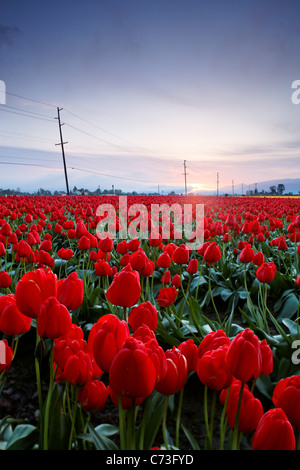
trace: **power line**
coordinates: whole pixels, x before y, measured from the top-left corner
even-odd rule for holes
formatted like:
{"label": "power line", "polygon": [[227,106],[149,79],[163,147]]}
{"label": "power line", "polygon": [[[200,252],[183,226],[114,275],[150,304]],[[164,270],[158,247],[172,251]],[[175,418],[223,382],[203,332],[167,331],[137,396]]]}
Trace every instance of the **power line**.
{"label": "power line", "polygon": [[65,178],[66,183],[67,195],[69,195],[69,186],[67,172],[65,157],[64,148],[64,144],[68,142],[63,142],[62,131],[61,129],[63,124],[61,124],[60,115],[60,111],[63,109],[58,107],[57,108],[58,118],[57,116],[59,126],[60,138],[60,144],[55,144],[57,145],[61,145],[62,154]]}
{"label": "power line", "polygon": [[56,108],[57,108],[57,106],[41,101],[40,101],[33,99],[22,96],[6,91],[6,94],[9,95],[23,99],[29,101],[51,107]]}
{"label": "power line", "polygon": [[5,112],[12,114],[14,114],[19,115],[36,119],[50,122],[54,122],[52,120],[36,116],[33,116],[19,112],[12,111],[1,108],[0,107],[0,111]]}

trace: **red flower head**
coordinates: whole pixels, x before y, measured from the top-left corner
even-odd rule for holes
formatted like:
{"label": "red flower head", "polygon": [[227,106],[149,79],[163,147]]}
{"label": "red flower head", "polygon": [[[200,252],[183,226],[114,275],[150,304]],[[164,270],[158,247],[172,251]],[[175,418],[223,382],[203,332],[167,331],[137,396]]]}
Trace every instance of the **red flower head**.
{"label": "red flower head", "polygon": [[15,295],[11,294],[0,296],[0,331],[5,334],[11,336],[20,335],[25,333],[30,330],[32,318],[22,314],[19,310],[16,304]]}
{"label": "red flower head", "polygon": [[33,318],[37,318],[42,304],[48,297],[56,296],[57,292],[57,277],[49,268],[45,270],[40,268],[36,270],[28,272],[17,282],[15,293],[16,301],[16,305],[23,314]]}
{"label": "red flower head", "polygon": [[279,381],[274,390],[272,400],[275,406],[282,409],[291,423],[297,430],[299,433],[300,429],[300,409],[299,405],[300,401],[300,376],[290,376]]}
{"label": "red flower head", "polygon": [[57,283],[57,297],[60,303],[61,303],[70,310],[74,310],[80,307],[83,301],[84,294],[83,287],[83,282],[78,276],[77,272],[72,272],[67,278],[59,280]]}
{"label": "red flower head", "polygon": [[274,279],[276,272],[276,265],[272,262],[263,262],[257,269],[256,273],[256,277],[260,283],[269,283]]}
{"label": "red flower head", "polygon": [[125,342],[123,346],[118,352],[112,362],[109,372],[109,382],[110,386],[114,392],[120,395],[131,398],[148,397],[152,392],[156,382],[156,370],[152,360],[148,354],[145,344],[138,340],[130,336]]}
{"label": "red flower head", "polygon": [[66,381],[72,385],[84,385],[93,378],[93,369],[92,360],[89,354],[80,349],[76,354],[72,355],[67,359],[63,372],[64,377]]}
{"label": "red flower head", "polygon": [[106,293],[107,300],[113,304],[123,307],[131,307],[136,304],[140,297],[141,291],[140,279],[138,271],[133,270],[130,264],[128,264],[119,272],[115,274],[111,284]]}
{"label": "red flower head", "polygon": [[164,395],[171,395],[182,390],[185,385],[187,379],[188,369],[187,359],[177,348],[173,347],[173,348],[166,351],[165,354],[167,361],[167,371],[165,377],[155,386],[156,390]]}
{"label": "red flower head", "polygon": [[169,267],[171,263],[171,259],[168,253],[166,252],[162,252],[164,253],[161,253],[156,262],[157,266],[165,269],[169,268]]}
{"label": "red flower head", "polygon": [[5,288],[10,287],[11,283],[11,278],[9,274],[5,271],[0,271],[0,288]]}
{"label": "red flower head", "polygon": [[89,411],[93,413],[99,412],[103,410],[107,401],[109,393],[108,389],[102,381],[92,379],[88,381],[82,388],[79,388],[78,396],[78,400],[80,404],[85,411]]}
{"label": "red flower head", "polygon": [[49,297],[41,306],[39,314],[37,318],[37,330],[40,337],[53,339],[65,335],[72,326],[72,322],[70,314],[67,308],[62,304],[58,301],[56,297]]}
{"label": "red flower head", "polygon": [[[239,418],[238,428],[241,433],[247,434],[255,431],[258,425],[259,421],[263,415],[263,408],[259,399],[255,398],[246,386],[244,387]],[[234,430],[241,385],[237,382],[231,383],[231,388],[229,394],[229,398],[226,409],[226,414],[229,426]],[[223,389],[220,395],[220,399],[223,405],[229,389]]]}
{"label": "red flower head", "polygon": [[234,377],[243,382],[247,382],[252,378],[256,378],[261,374],[262,366],[262,358],[260,346],[260,343],[257,337],[251,329],[247,328],[236,335],[236,337],[232,340],[227,353],[226,361],[231,372]]}
{"label": "red flower head", "polygon": [[112,362],[116,354],[122,347],[125,341],[130,335],[129,329],[127,324],[124,320],[120,320],[114,315],[108,314],[100,318],[100,319],[91,329],[88,341],[89,350],[92,351],[94,357],[97,364],[104,372],[108,372]]}
{"label": "red flower head", "polygon": [[177,348],[178,348],[181,353],[186,357],[188,366],[188,372],[196,371],[197,367],[198,355],[198,349],[193,339],[189,339],[179,344]]}
{"label": "red flower head", "polygon": [[212,265],[217,262],[221,259],[221,252],[220,247],[215,243],[217,242],[211,242],[207,247],[204,253],[204,259],[207,264]]}
{"label": "red flower head", "polygon": [[155,331],[157,327],[157,312],[156,308],[150,301],[146,301],[133,308],[130,312],[128,318],[128,323],[131,328],[134,331],[143,324],[147,325],[151,330]]}
{"label": "red flower head", "polygon": [[175,248],[175,249],[172,254],[172,259],[174,263],[182,265],[183,264],[187,264],[189,261],[189,250],[186,245],[182,244],[179,247]]}
{"label": "red flower head", "polygon": [[218,330],[216,331],[212,331],[205,336],[198,347],[198,357],[201,358],[206,352],[211,350],[216,349],[223,345],[229,345],[230,343],[230,339],[226,334],[224,330]]}
{"label": "red flower head", "polygon": [[252,262],[255,255],[254,251],[250,244],[247,243],[241,251],[239,255],[239,260],[243,263],[247,263]]}
{"label": "red flower head", "polygon": [[282,408],[275,408],[269,410],[263,415],[259,421],[252,440],[252,450],[295,450],[295,436],[293,428]]}
{"label": "red flower head", "polygon": [[206,386],[211,389],[216,390],[220,390],[229,386],[232,380],[232,375],[230,371],[226,362],[226,355],[229,345],[223,345],[216,349],[211,350],[206,352],[198,361],[197,366],[197,374],[201,382]]}
{"label": "red flower head", "polygon": [[63,247],[59,249],[57,253],[60,258],[64,260],[70,260],[72,257],[74,253],[71,249],[65,248],[63,248]]}
{"label": "red flower head", "polygon": [[167,307],[171,305],[175,302],[178,292],[178,290],[177,290],[174,286],[170,287],[161,288],[156,298],[156,300],[161,307]]}

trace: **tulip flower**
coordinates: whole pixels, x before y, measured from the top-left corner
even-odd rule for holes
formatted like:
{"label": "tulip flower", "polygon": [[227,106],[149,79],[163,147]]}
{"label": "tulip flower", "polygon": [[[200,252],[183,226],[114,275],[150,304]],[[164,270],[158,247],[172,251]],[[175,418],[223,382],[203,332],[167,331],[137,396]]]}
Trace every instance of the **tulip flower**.
{"label": "tulip flower", "polygon": [[83,301],[84,294],[83,287],[83,282],[78,276],[77,272],[72,272],[67,278],[58,280],[57,285],[57,297],[60,303],[64,305],[70,310],[75,310],[80,307]]}
{"label": "tulip flower", "polygon": [[152,393],[156,382],[156,371],[153,362],[149,356],[145,344],[138,340],[130,336],[125,342],[122,348],[118,351],[113,360],[109,372],[109,384],[116,394],[131,398],[146,397]]}
{"label": "tulip flower", "polygon": [[256,277],[260,283],[269,283],[274,279],[276,272],[276,265],[272,262],[264,262],[257,268],[256,273]]}
{"label": "tulip flower", "polygon": [[197,374],[201,382],[207,387],[214,390],[220,390],[229,386],[232,380],[232,375],[228,366],[226,362],[226,355],[229,345],[223,345],[216,349],[211,350],[206,352],[198,361],[197,366]]}
{"label": "tulip flower", "polygon": [[169,287],[161,288],[156,298],[156,300],[161,307],[168,307],[174,303],[176,299],[178,293],[178,289],[177,289],[173,286]]}
{"label": "tulip flower", "polygon": [[[242,398],[238,423],[238,428],[239,432],[248,434],[256,430],[259,421],[263,415],[263,409],[262,404],[259,399],[255,398],[246,385],[243,390]],[[229,397],[226,409],[226,414],[229,426],[233,430],[236,424],[236,417],[238,408],[238,404],[240,396],[241,385],[238,381],[234,381],[231,385],[229,393]],[[220,398],[221,403],[224,404],[228,391],[226,388],[221,391]]]}
{"label": "tulip flower", "polygon": [[85,411],[89,411],[93,413],[99,412],[103,410],[107,401],[109,393],[108,389],[102,381],[92,379],[87,382],[83,387],[79,389],[78,394],[78,400],[80,404]]}
{"label": "tulip flower", "polygon": [[155,387],[156,390],[164,395],[168,396],[178,392],[182,390],[186,383],[188,371],[188,365],[186,357],[180,352],[178,348],[173,347],[173,348],[166,351],[165,354],[167,361],[167,371],[165,376]]}
{"label": "tulip flower", "polygon": [[22,314],[19,310],[16,304],[15,295],[13,294],[9,294],[0,296],[0,331],[6,335],[13,336],[20,335],[25,333],[30,330],[32,318]]}
{"label": "tulip flower", "polygon": [[16,303],[18,308],[23,314],[31,317],[32,318],[37,318],[42,304],[48,297],[56,296],[57,292],[57,277],[48,267],[46,270],[39,268],[36,270],[25,273],[17,283],[15,291]]}
{"label": "tulip flower", "polygon": [[204,261],[210,266],[217,262],[221,259],[221,252],[220,247],[215,243],[217,242],[213,242],[209,244],[205,250],[204,255]]}
{"label": "tulip flower", "polygon": [[102,317],[96,325],[93,331],[91,331],[88,341],[88,345],[98,366],[105,372],[109,372],[113,360],[118,351],[122,348],[123,344],[130,335],[128,325],[124,320],[120,320],[115,315],[109,314]]}
{"label": "tulip flower", "polygon": [[133,307],[129,314],[128,319],[128,323],[134,332],[139,326],[144,324],[148,326],[151,330],[155,331],[157,327],[157,312],[156,307],[149,301],[147,301],[142,303],[135,307]]}
{"label": "tulip flower", "polygon": [[296,443],[295,442],[295,436],[293,428],[284,411],[280,408],[277,408],[268,410],[259,421],[252,439],[252,450],[295,450]]}
{"label": "tulip flower", "polygon": [[72,322],[70,314],[67,308],[62,304],[58,301],[56,297],[49,297],[41,306],[37,319],[37,332],[41,338],[48,338],[53,339],[65,335],[72,326]]}
{"label": "tulip flower", "polygon": [[230,339],[226,334],[224,330],[220,330],[214,331],[212,331],[205,336],[198,347],[198,357],[201,358],[206,352],[211,350],[216,349],[223,345],[229,345],[230,343]]}
{"label": "tulip flower", "polygon": [[5,271],[0,271],[0,288],[7,288],[11,286],[11,278],[9,274]]}
{"label": "tulip flower", "polygon": [[113,304],[118,306],[125,307],[131,307],[136,304],[140,297],[141,291],[140,278],[138,272],[132,269],[130,264],[123,268],[120,272],[116,273],[106,293],[107,300]]}
{"label": "tulip flower", "polygon": [[275,406],[282,409],[293,426],[300,432],[300,409],[299,405],[300,401],[300,376],[295,375],[280,380],[273,391],[273,395],[272,400]]}
{"label": "tulip flower", "polygon": [[256,379],[261,373],[262,367],[262,358],[259,340],[252,330],[248,328],[237,334],[233,340],[232,340],[227,352],[226,360],[229,368],[233,376],[245,383],[249,381],[252,378]]}

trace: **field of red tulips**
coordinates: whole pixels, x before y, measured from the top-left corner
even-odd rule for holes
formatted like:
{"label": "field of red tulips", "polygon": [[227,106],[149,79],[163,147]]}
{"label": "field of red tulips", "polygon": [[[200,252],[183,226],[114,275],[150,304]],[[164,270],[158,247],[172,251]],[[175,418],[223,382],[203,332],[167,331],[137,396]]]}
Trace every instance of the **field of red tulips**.
{"label": "field of red tulips", "polygon": [[[0,198],[0,449],[81,450],[197,450],[204,449],[295,450],[300,448],[300,332],[298,328],[300,280],[300,199],[284,197],[181,197],[127,196],[125,203],[116,196],[72,196],[60,197],[10,196]],[[7,384],[12,374],[19,381],[13,365],[22,358],[24,343],[29,345],[33,357],[24,356],[22,364],[33,363],[39,414],[36,424],[1,412],[1,395],[7,396]],[[203,437],[184,415],[191,399],[198,409]],[[117,422],[97,422],[96,416],[105,415],[107,409],[116,411]],[[164,209],[153,217],[153,206]],[[201,219],[196,216],[198,206],[203,209]],[[184,210],[192,208],[186,218]]]}

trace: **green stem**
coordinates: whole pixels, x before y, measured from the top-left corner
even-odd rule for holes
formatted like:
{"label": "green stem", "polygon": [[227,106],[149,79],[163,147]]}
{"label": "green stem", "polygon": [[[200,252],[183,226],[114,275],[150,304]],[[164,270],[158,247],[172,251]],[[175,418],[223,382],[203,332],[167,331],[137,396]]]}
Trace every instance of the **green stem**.
{"label": "green stem", "polygon": [[118,399],[119,417],[119,422],[120,442],[120,450],[126,450],[126,440],[127,442],[126,435],[126,425],[125,412],[122,407],[122,402],[121,397],[122,396],[118,395]]}
{"label": "green stem", "polygon": [[213,306],[214,309],[218,320],[219,324],[221,324],[221,322],[218,311],[215,304],[212,293],[211,284],[211,265],[209,265],[209,290],[211,299]]}
{"label": "green stem", "polygon": [[239,423],[240,411],[242,402],[243,392],[245,384],[246,383],[242,382],[241,385],[238,402],[236,414],[235,425],[234,429],[233,442],[233,446],[232,450],[238,450],[239,442]]}
{"label": "green stem", "polygon": [[176,426],[176,447],[179,448],[179,435],[180,423],[182,406],[183,400],[184,388],[182,388],[179,394],[179,399],[177,415]]}
{"label": "green stem", "polygon": [[167,415],[168,411],[169,396],[167,394],[165,397],[165,403],[163,419],[162,424],[162,429],[163,437],[166,449],[167,450],[169,449],[168,444],[166,428]]}
{"label": "green stem", "polygon": [[[39,407],[40,416],[39,414],[40,434],[40,445],[42,449],[43,437],[43,431],[44,427],[43,423],[44,419],[43,412],[43,404],[42,391],[41,382],[40,369],[40,365],[39,358],[35,356],[35,364],[36,378],[38,395]],[[37,346],[40,340],[38,333],[36,333],[36,344]]]}
{"label": "green stem", "polygon": [[54,379],[53,370],[53,341],[51,338],[50,354],[50,358],[49,365],[50,371],[49,388],[47,398],[45,411],[44,428],[44,442],[43,449],[46,450],[48,449],[48,445],[49,419],[50,407],[52,395]]}
{"label": "green stem", "polygon": [[71,450],[72,446],[73,438],[73,434],[75,438],[75,426],[77,410],[78,406],[77,407],[78,397],[78,388],[76,385],[75,390],[75,396],[73,401],[72,420],[71,429],[69,438],[69,442],[68,449]]}
{"label": "green stem", "polygon": [[224,442],[226,429],[226,425],[225,425],[227,421],[226,414],[227,406],[229,398],[231,388],[231,384],[228,388],[226,397],[222,413],[221,417],[220,426],[220,450],[223,450],[224,446]]}

